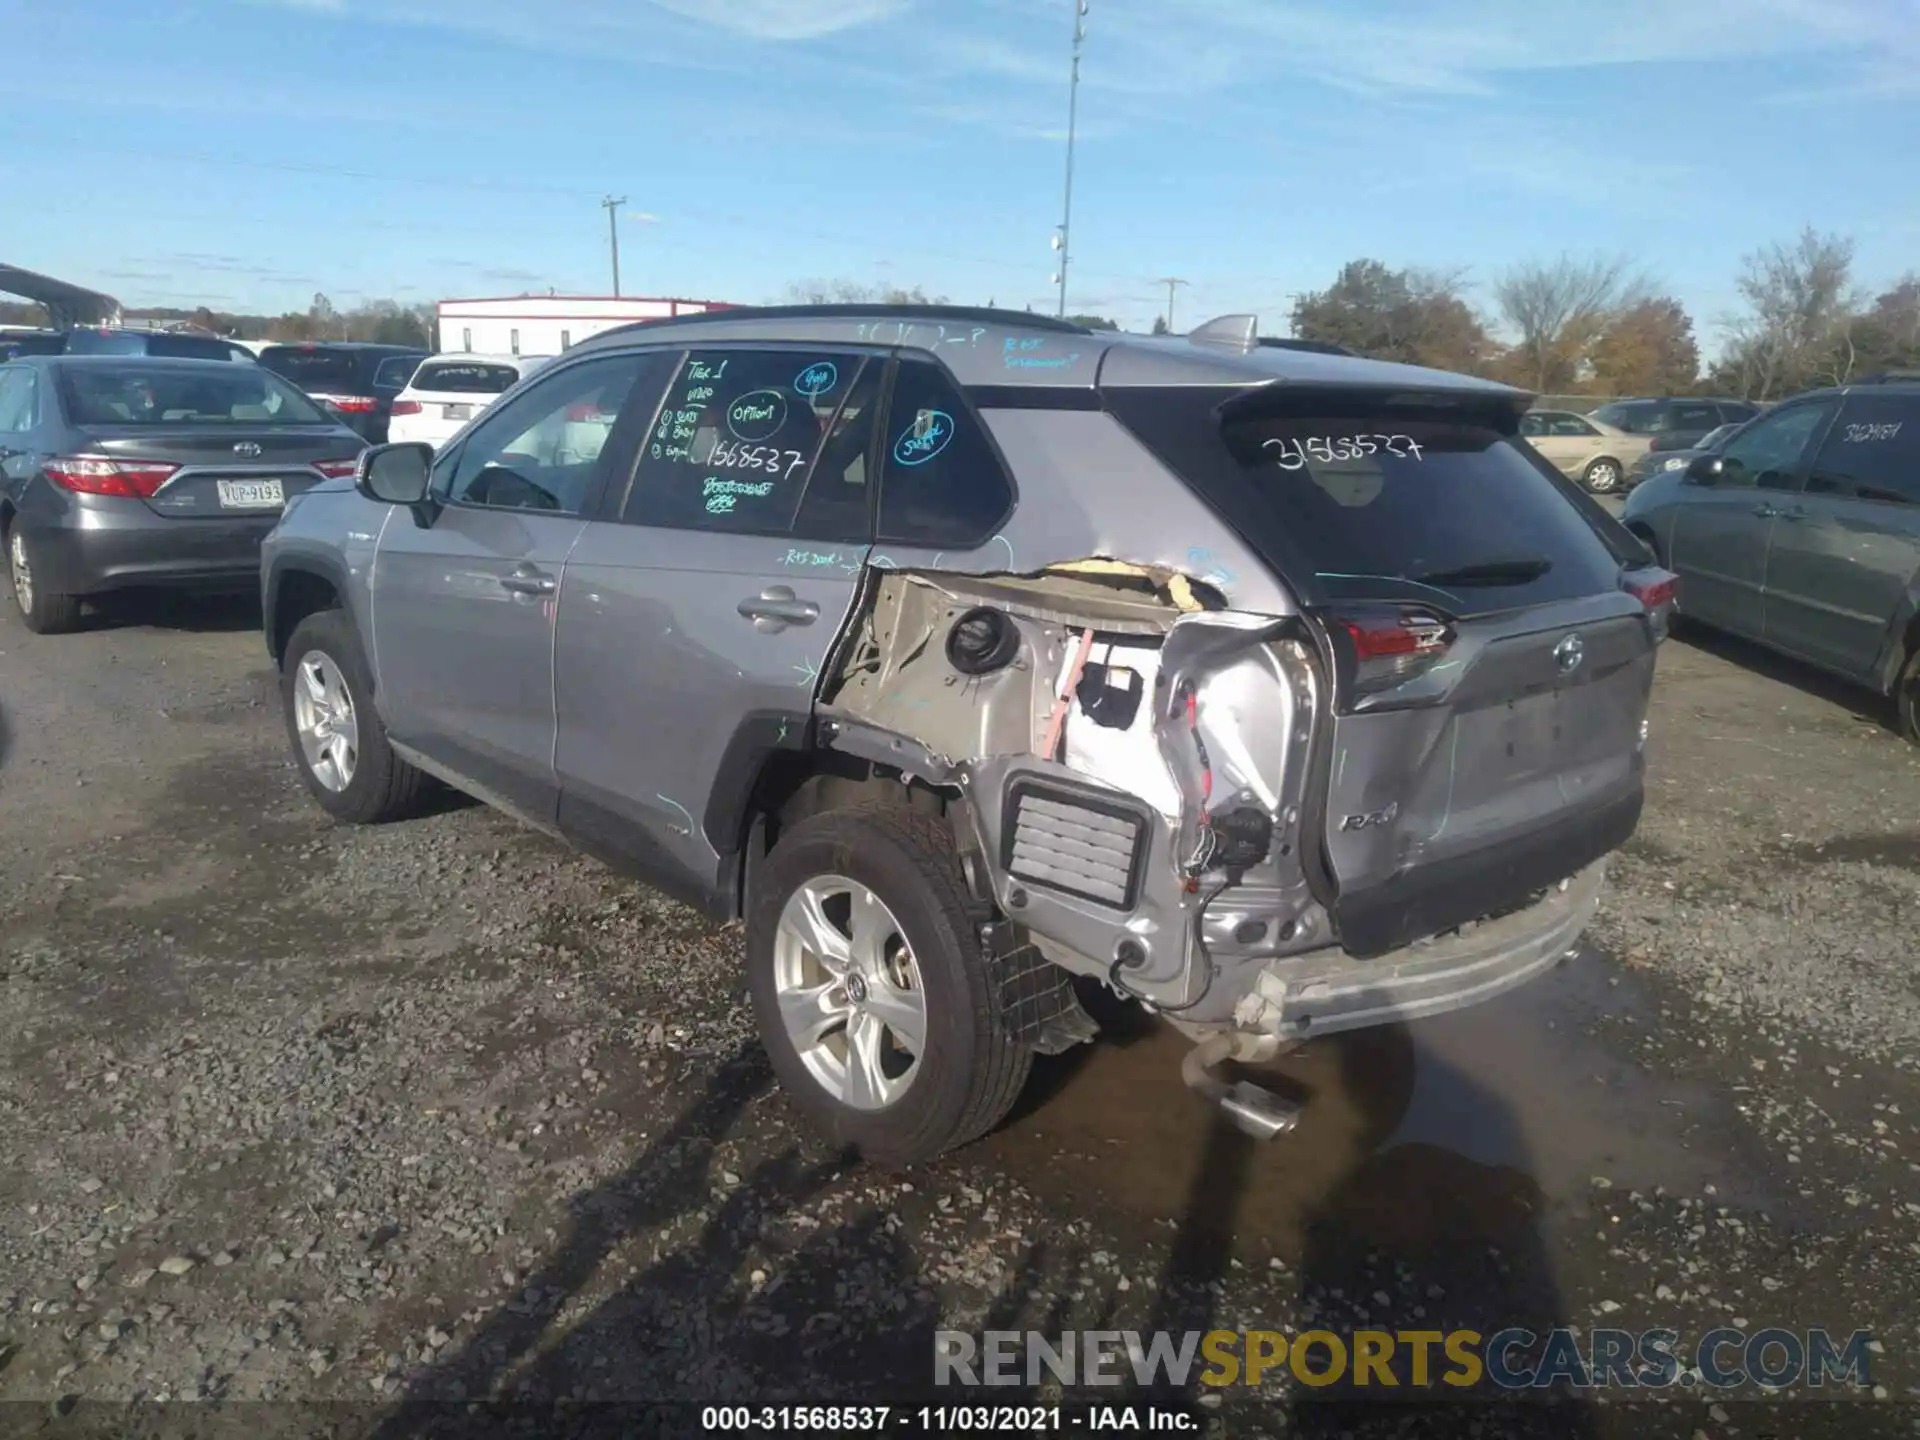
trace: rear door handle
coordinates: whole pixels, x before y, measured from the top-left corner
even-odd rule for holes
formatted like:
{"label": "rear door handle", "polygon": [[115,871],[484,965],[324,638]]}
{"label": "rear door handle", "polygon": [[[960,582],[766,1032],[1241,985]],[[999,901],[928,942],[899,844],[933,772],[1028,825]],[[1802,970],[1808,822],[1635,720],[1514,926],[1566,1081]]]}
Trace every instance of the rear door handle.
{"label": "rear door handle", "polygon": [[530,596],[552,594],[557,587],[556,579],[530,564],[523,563],[510,573],[499,578],[499,584],[510,593]]}
{"label": "rear door handle", "polygon": [[813,602],[798,599],[790,586],[774,585],[766,588],[757,596],[741,600],[737,607],[737,614],[752,620],[755,629],[764,633],[776,633],[791,625],[808,625],[818,618],[819,606]]}

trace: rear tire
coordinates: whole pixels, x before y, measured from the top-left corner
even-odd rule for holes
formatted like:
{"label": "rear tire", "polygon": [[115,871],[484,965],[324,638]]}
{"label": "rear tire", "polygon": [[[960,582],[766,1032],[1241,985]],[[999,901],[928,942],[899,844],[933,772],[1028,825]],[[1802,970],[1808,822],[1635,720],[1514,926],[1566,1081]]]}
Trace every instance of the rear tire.
{"label": "rear tire", "polygon": [[1915,647],[1905,660],[1894,688],[1894,698],[1900,734],[1910,743],[1920,746],[1920,647]]}
{"label": "rear tire", "polygon": [[[994,1127],[1015,1103],[1031,1071],[1032,1051],[1012,1040],[1001,1022],[975,915],[945,819],[890,805],[822,812],[792,827],[771,854],[750,900],[746,949],[749,986],[763,1043],[789,1100],[830,1140],[888,1168],[911,1165],[973,1140]],[[874,1072],[913,1061],[906,1073],[869,1085],[855,1082],[858,1026],[895,1013],[906,998],[917,1003],[920,1047],[916,1053],[884,1019],[874,1032]],[[820,994],[819,1038],[803,1048],[789,1022],[802,995]],[[829,945],[807,944],[805,916],[818,915],[834,928]],[[870,909],[879,943],[862,945],[862,904]],[[844,1011],[847,1017],[836,1031],[831,1015]],[[829,964],[827,950],[845,951],[841,959]],[[810,976],[800,979],[796,967],[811,965]],[[856,983],[831,977],[864,974]]]}
{"label": "rear tire", "polygon": [[372,824],[402,818],[417,809],[428,778],[393,752],[373,700],[373,681],[351,621],[342,609],[328,609],[309,616],[295,628],[284,654],[282,682],[283,706],[295,762],[310,793],[335,819],[352,824]]}
{"label": "rear tire", "polygon": [[1610,458],[1600,458],[1590,463],[1583,475],[1583,482],[1589,491],[1596,494],[1616,494],[1623,488],[1623,472],[1619,462]]}
{"label": "rear tire", "polygon": [[77,627],[81,616],[81,604],[78,597],[52,591],[38,578],[49,572],[40,561],[38,544],[28,536],[24,521],[15,515],[6,528],[4,534],[9,589],[25,625],[33,633],[46,635],[70,632]]}

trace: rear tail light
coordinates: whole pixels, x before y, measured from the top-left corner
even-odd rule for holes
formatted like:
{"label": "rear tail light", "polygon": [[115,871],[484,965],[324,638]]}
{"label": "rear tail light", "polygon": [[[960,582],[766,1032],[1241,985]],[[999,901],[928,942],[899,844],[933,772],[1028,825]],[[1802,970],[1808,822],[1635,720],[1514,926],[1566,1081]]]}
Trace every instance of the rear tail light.
{"label": "rear tail light", "polygon": [[323,399],[335,409],[344,413],[355,414],[371,413],[377,410],[379,404],[375,398],[366,396],[351,396],[329,395],[314,398]]}
{"label": "rear tail light", "polygon": [[1426,670],[1449,651],[1454,639],[1453,627],[1446,618],[1432,611],[1409,609],[1382,609],[1341,613],[1329,617],[1329,627],[1337,639],[1344,638],[1351,665],[1353,695],[1358,696],[1393,688]]}
{"label": "rear tail light", "polygon": [[390,414],[395,417],[420,414],[423,408],[420,402],[407,399],[398,399],[393,402]]}
{"label": "rear tail light", "polygon": [[357,475],[358,465],[358,458],[340,460],[327,460],[315,462],[312,467],[322,475],[331,478],[351,477]]}
{"label": "rear tail light", "polygon": [[170,463],[91,456],[70,456],[50,459],[42,467],[49,478],[65,489],[78,493],[150,499],[180,467]]}
{"label": "rear tail light", "polygon": [[1677,600],[1679,591],[1679,576],[1657,566],[1628,573],[1623,581],[1624,587],[1638,599],[1646,610],[1653,611],[1669,608]]}

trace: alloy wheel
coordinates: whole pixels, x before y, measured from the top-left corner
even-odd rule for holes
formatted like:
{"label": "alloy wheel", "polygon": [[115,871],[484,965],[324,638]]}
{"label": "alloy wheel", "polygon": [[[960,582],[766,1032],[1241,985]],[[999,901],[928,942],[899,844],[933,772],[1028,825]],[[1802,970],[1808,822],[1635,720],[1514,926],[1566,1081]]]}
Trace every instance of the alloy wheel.
{"label": "alloy wheel", "polygon": [[9,550],[10,573],[16,600],[22,612],[30,612],[33,602],[33,584],[32,571],[27,555],[24,536],[17,526],[10,537]]}
{"label": "alloy wheel", "polygon": [[329,791],[344,791],[352,782],[359,761],[359,734],[357,716],[350,692],[337,663],[321,651],[311,651],[300,659],[294,694],[294,719],[304,760],[316,780]]}
{"label": "alloy wheel", "polygon": [[780,1014],[788,1037],[806,1068],[826,1092],[848,1107],[868,1112],[897,1102],[916,1078],[927,1043],[927,1006],[918,966],[898,920],[877,894],[861,883],[836,874],[805,881],[788,899],[778,921],[774,949],[774,982]]}

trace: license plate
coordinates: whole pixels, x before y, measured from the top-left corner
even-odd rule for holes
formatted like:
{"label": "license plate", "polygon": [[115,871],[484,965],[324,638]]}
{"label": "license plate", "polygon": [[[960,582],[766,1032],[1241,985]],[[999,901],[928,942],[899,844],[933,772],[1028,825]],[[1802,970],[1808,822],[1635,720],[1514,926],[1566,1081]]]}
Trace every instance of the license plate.
{"label": "license plate", "polygon": [[218,497],[222,508],[241,509],[282,508],[285,498],[283,484],[279,479],[264,480],[222,480],[217,482]]}
{"label": "license plate", "polygon": [[471,417],[471,404],[461,404],[443,404],[443,414],[445,419],[449,420],[466,421]]}

